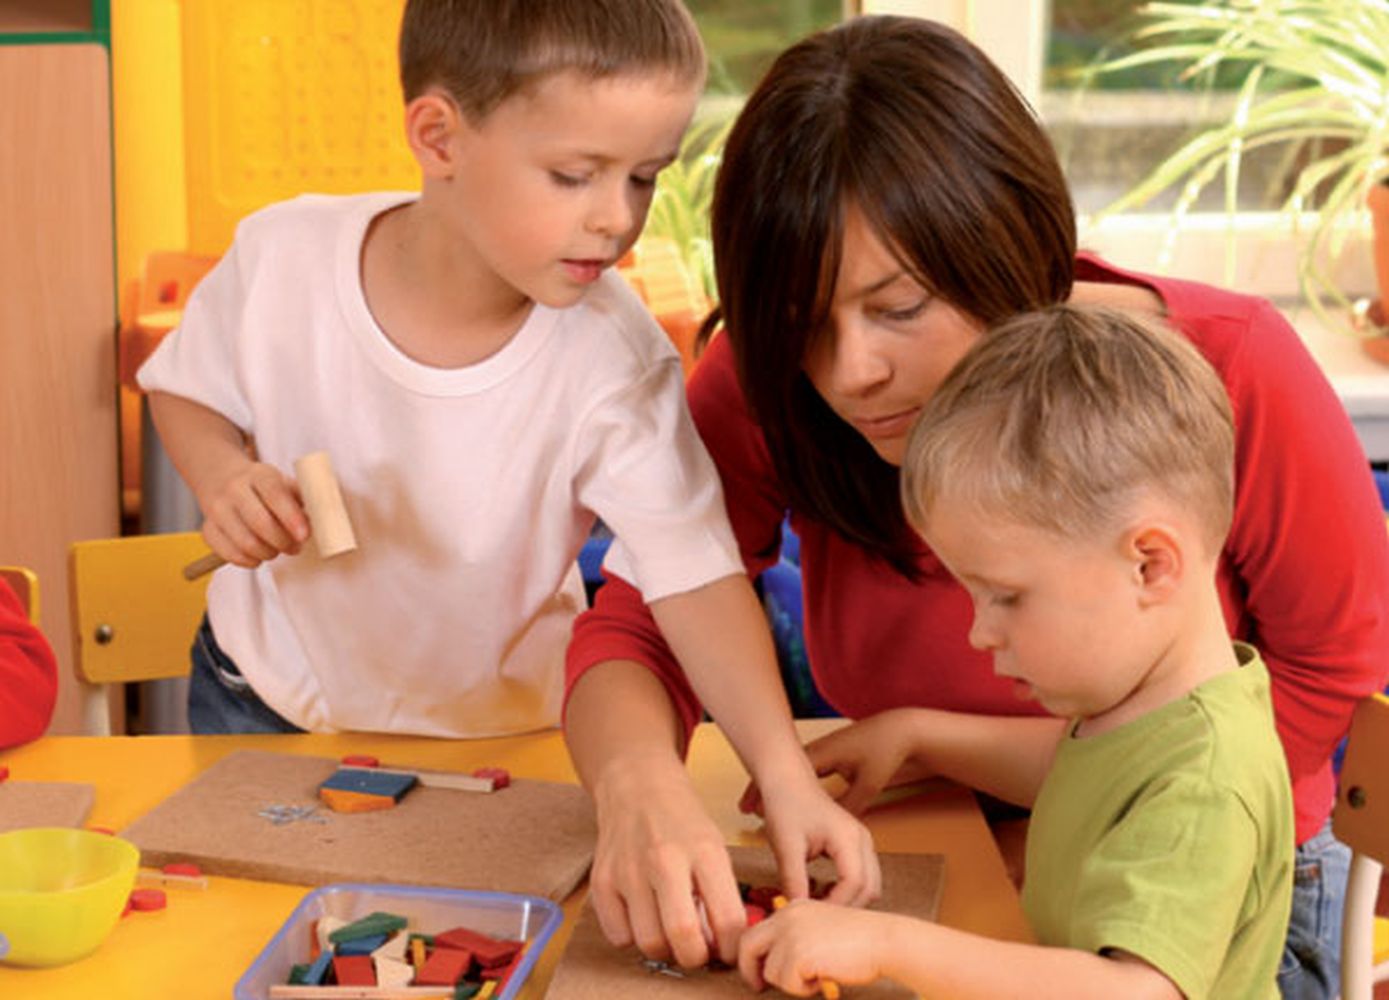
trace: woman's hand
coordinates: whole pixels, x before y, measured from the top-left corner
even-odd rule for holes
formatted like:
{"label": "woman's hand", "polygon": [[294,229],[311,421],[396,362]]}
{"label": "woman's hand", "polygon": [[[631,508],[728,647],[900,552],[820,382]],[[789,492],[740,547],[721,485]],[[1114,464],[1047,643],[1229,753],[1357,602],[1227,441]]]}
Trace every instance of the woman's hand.
{"label": "woman's hand", "polygon": [[[807,744],[806,753],[818,776],[839,775],[848,784],[836,797],[839,805],[853,815],[862,815],[885,788],[929,777],[934,772],[914,757],[926,712],[920,709],[900,708],[886,711],[851,724]],[[741,811],[762,814],[764,797],[757,785],[749,784],[740,801]]]}
{"label": "woman's hand", "polygon": [[619,759],[606,768],[594,789],[599,834],[590,882],[595,911],[607,940],[620,948],[634,943],[646,957],[674,961],[687,968],[706,965],[714,948],[729,965],[735,961],[746,918],[722,832],[707,815],[681,762],[675,755]]}

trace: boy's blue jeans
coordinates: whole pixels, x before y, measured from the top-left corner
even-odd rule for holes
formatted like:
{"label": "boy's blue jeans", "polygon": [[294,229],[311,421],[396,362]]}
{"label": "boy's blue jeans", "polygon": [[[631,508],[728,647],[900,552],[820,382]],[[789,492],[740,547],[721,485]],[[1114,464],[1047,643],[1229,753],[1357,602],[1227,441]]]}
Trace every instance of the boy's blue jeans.
{"label": "boy's blue jeans", "polygon": [[1334,838],[1329,820],[1320,831],[1296,849],[1291,920],[1283,958],[1278,975],[1278,984],[1283,1000],[1334,1000],[1340,992],[1340,954],[1342,919],[1351,855],[1349,848]]}
{"label": "boy's blue jeans", "polygon": [[303,731],[280,716],[265,704],[246,681],[235,664],[219,647],[213,634],[208,617],[204,615],[191,650],[192,665],[188,701],[188,718],[191,731],[196,734],[296,733]]}

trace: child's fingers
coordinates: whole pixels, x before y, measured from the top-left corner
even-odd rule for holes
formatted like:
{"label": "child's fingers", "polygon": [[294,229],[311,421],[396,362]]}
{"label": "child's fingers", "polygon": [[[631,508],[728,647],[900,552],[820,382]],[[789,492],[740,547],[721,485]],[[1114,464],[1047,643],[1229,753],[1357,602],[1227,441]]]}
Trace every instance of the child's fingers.
{"label": "child's fingers", "polygon": [[216,517],[209,517],[204,523],[203,534],[211,549],[229,563],[246,568],[253,568],[277,553],[256,536],[241,519],[235,509],[221,511]]}
{"label": "child's fingers", "polygon": [[767,984],[763,972],[763,962],[775,939],[776,928],[780,923],[769,917],[756,925],[746,930],[740,940],[737,963],[740,974],[753,990],[762,990]]}
{"label": "child's fingers", "polygon": [[864,838],[856,849],[834,857],[838,879],[826,898],[828,902],[857,907],[866,906],[881,897],[882,885],[881,867],[876,851],[870,838]]}
{"label": "child's fingers", "polygon": [[310,536],[310,526],[297,492],[292,482],[276,470],[267,468],[267,474],[253,480],[252,488],[269,517],[273,520],[276,536],[273,540],[268,536],[263,536],[274,543],[278,550],[290,552],[297,551],[298,546]]}
{"label": "child's fingers", "polygon": [[771,840],[780,878],[780,884],[784,894],[791,899],[806,898],[809,894],[809,877],[807,869],[806,846],[805,841],[798,836],[787,838],[778,837],[774,835]]}

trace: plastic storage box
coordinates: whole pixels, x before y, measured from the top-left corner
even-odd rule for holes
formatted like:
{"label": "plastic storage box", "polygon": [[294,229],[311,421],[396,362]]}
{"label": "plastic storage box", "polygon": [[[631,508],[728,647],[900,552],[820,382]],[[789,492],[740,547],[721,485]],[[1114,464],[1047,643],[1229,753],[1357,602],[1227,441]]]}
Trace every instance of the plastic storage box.
{"label": "plastic storage box", "polygon": [[271,986],[287,982],[292,965],[308,961],[311,923],[329,914],[350,922],[380,910],[411,918],[410,930],[433,934],[461,925],[496,938],[527,941],[526,951],[504,989],[495,995],[500,1000],[514,997],[531,973],[534,964],[563,918],[560,908],[550,900],[539,897],[501,893],[379,884],[334,884],[314,890],[305,897],[237,983],[233,995],[234,1000],[266,1000]]}

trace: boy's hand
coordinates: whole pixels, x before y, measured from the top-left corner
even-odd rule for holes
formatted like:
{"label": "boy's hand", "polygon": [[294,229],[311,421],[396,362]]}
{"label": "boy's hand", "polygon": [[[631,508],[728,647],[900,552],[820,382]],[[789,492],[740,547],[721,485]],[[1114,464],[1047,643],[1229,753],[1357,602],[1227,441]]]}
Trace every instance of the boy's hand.
{"label": "boy's hand", "polygon": [[809,878],[806,868],[807,860],[822,856],[829,856],[835,863],[837,880],[828,897],[829,901],[849,906],[865,906],[881,895],[881,871],[871,835],[865,826],[836,803],[808,771],[804,781],[788,780],[768,781],[763,796],[768,837],[777,859],[783,892],[793,900],[809,896]]}
{"label": "boy's hand", "polygon": [[[904,708],[889,710],[856,722],[807,744],[805,751],[816,773],[822,777],[835,773],[847,781],[847,788],[836,797],[839,805],[853,815],[862,815],[881,792],[890,785],[929,777],[930,771],[914,764],[912,757],[919,729],[918,710]],[[749,784],[740,801],[740,809],[745,812],[763,813],[763,796],[756,784]]]}
{"label": "boy's hand", "polygon": [[704,810],[680,761],[673,756],[668,760],[625,761],[609,769],[594,789],[599,834],[590,880],[594,908],[606,938],[618,948],[634,943],[649,959],[674,960],[688,969],[708,963],[712,945],[727,964],[736,961],[739,939],[747,920],[722,834]]}
{"label": "boy's hand", "polygon": [[809,996],[819,991],[823,979],[846,985],[859,985],[873,982],[883,976],[879,954],[891,916],[877,912],[845,908],[818,901],[798,900],[749,929],[743,934],[738,960],[739,972],[754,989],[760,990],[769,984],[795,996]]}
{"label": "boy's hand", "polygon": [[295,482],[270,464],[247,460],[198,499],[204,515],[202,534],[213,551],[230,563],[251,569],[281,553],[296,554],[311,532]]}

